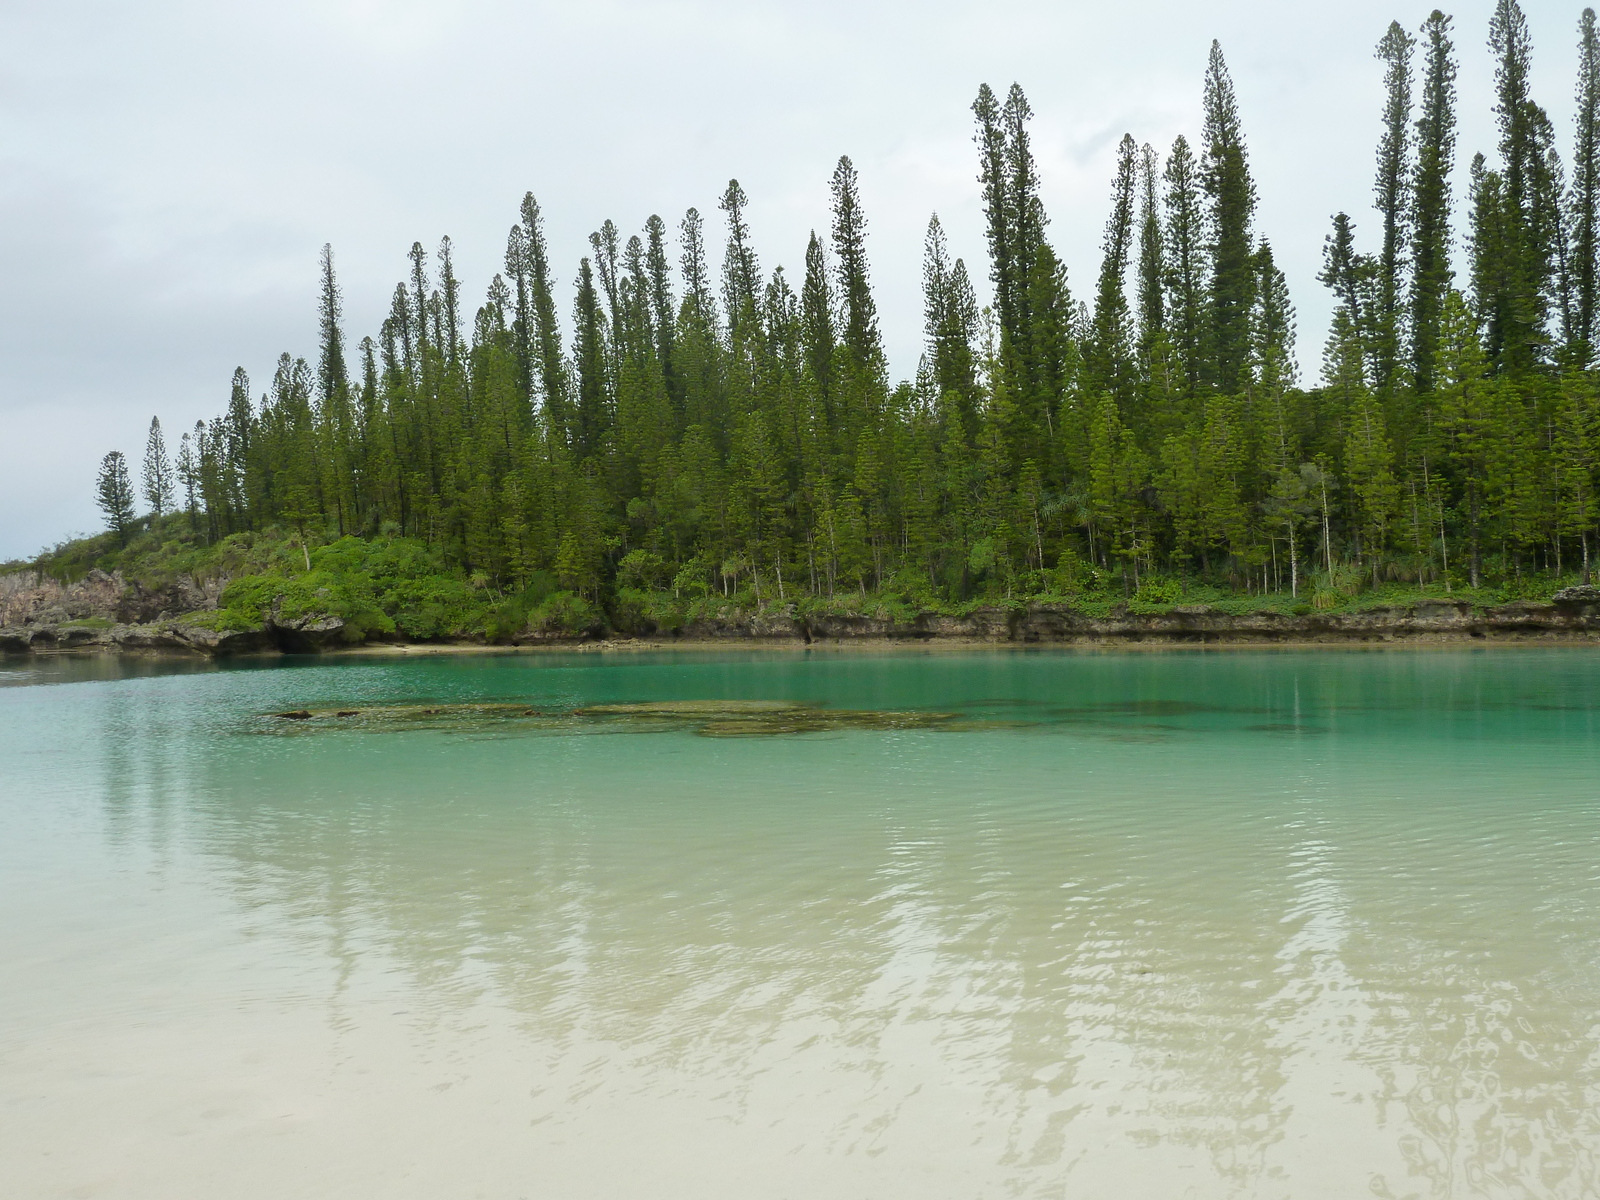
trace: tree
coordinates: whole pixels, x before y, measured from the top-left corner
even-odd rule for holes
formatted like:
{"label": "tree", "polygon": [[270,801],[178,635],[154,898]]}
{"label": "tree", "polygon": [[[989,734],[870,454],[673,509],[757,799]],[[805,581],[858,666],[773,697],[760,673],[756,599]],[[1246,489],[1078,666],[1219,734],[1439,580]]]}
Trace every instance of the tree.
{"label": "tree", "polygon": [[1320,481],[1316,466],[1302,463],[1298,470],[1285,467],[1277,473],[1271,490],[1263,502],[1263,513],[1274,528],[1281,530],[1290,558],[1291,596],[1298,596],[1300,531],[1317,511],[1317,486]]}
{"label": "tree", "polygon": [[1575,309],[1570,361],[1574,366],[1587,367],[1593,359],[1597,317],[1600,313],[1600,278],[1597,274],[1597,253],[1600,249],[1600,40],[1593,8],[1584,8],[1580,21],[1579,59],[1571,221],[1571,251]]}
{"label": "tree", "polygon": [[1472,587],[1479,587],[1482,571],[1482,527],[1492,454],[1494,400],[1486,356],[1478,334],[1476,319],[1459,291],[1447,292],[1441,315],[1440,341],[1435,368],[1441,424],[1447,439],[1447,454],[1456,472],[1468,529],[1469,568]]}
{"label": "tree", "polygon": [[1135,195],[1137,188],[1137,148],[1131,136],[1125,135],[1118,148],[1117,167],[1112,186],[1112,203],[1102,245],[1102,264],[1097,287],[1092,329],[1085,357],[1086,386],[1091,393],[1110,395],[1125,402],[1134,371],[1131,316],[1124,286],[1134,234]]}
{"label": "tree", "polygon": [[943,229],[936,214],[930,220],[925,241],[923,277],[924,293],[924,330],[931,362],[936,400],[952,396],[969,437],[975,430],[978,389],[973,343],[978,319],[977,305],[963,262],[951,263]]}
{"label": "tree", "polygon": [[1175,141],[1163,173],[1166,222],[1166,268],[1165,281],[1169,305],[1169,317],[1174,345],[1182,364],[1188,392],[1192,395],[1200,382],[1207,284],[1203,253],[1204,236],[1202,200],[1197,166],[1187,141],[1180,135]]}
{"label": "tree", "polygon": [[174,487],[173,470],[169,460],[159,419],[153,417],[149,430],[143,464],[143,496],[157,520],[174,506]]}
{"label": "tree", "polygon": [[1554,214],[1549,211],[1551,157],[1555,151],[1548,144],[1549,119],[1530,97],[1531,41],[1525,16],[1516,0],[1498,0],[1490,24],[1489,46],[1496,57],[1495,82],[1500,164],[1498,172],[1475,166],[1473,249],[1477,308],[1486,325],[1486,350],[1497,369],[1516,373],[1530,369],[1546,352]]}
{"label": "tree", "polygon": [[1235,91],[1219,43],[1213,41],[1207,70],[1204,95],[1205,156],[1201,171],[1201,184],[1210,203],[1208,248],[1211,256],[1209,342],[1203,374],[1225,394],[1236,394],[1244,383],[1249,351],[1249,315],[1254,277],[1251,260],[1254,246],[1251,229],[1257,194],[1249,170]]}
{"label": "tree", "polygon": [[321,288],[319,299],[319,320],[320,350],[318,364],[319,397],[325,405],[347,392],[349,383],[344,352],[344,337],[342,329],[342,296],[335,277],[331,244],[324,244],[320,252]]}
{"label": "tree", "polygon": [[719,205],[728,218],[729,236],[723,271],[723,297],[729,323],[730,336],[736,339],[740,336],[742,326],[756,315],[761,282],[757,257],[750,243],[749,228],[743,216],[749,200],[735,178],[729,181]]}
{"label": "tree", "polygon": [[844,317],[842,343],[857,371],[873,375],[883,371],[884,365],[875,302],[872,296],[866,252],[866,218],[861,205],[858,176],[848,155],[839,159],[831,183],[833,222],[833,243],[840,299]]}
{"label": "tree", "polygon": [[1157,154],[1148,143],[1140,150],[1137,280],[1138,334],[1141,359],[1148,360],[1156,340],[1165,330],[1164,263],[1162,232],[1157,187]]}
{"label": "tree", "polygon": [[581,259],[574,313],[574,354],[577,384],[571,432],[572,448],[580,461],[601,452],[603,438],[609,426],[607,395],[609,390],[603,348],[606,336],[605,322],[594,285],[590,259]]}
{"label": "tree", "polygon": [[192,529],[196,521],[198,512],[197,499],[201,493],[202,480],[200,459],[189,432],[184,432],[180,438],[179,449],[176,459],[176,474],[178,483],[184,488],[185,508]]}
{"label": "tree", "polygon": [[1373,321],[1374,385],[1380,394],[1387,394],[1394,385],[1401,338],[1401,260],[1409,207],[1411,94],[1411,56],[1415,42],[1397,22],[1393,22],[1378,45],[1377,56],[1386,63],[1384,133],[1380,142],[1375,186],[1376,206],[1382,218],[1382,247],[1377,260],[1376,310]]}
{"label": "tree", "polygon": [[825,248],[814,231],[810,235],[805,258],[806,268],[800,303],[801,334],[806,367],[826,409],[832,396],[833,359],[837,345],[835,330],[835,307]]}
{"label": "tree", "polygon": [[565,375],[556,307],[551,286],[551,277],[541,209],[530,191],[524,195],[520,210],[528,287],[530,295],[529,314],[532,324],[529,341],[542,400],[552,419],[559,425],[565,418]]}
{"label": "tree", "polygon": [[1421,29],[1425,43],[1422,110],[1417,125],[1417,151],[1412,180],[1411,271],[1409,303],[1412,378],[1416,392],[1426,395],[1434,386],[1434,360],[1438,343],[1441,306],[1452,279],[1450,264],[1450,177],[1454,162],[1455,132],[1455,84],[1456,68],[1449,33],[1451,19],[1435,9]]}
{"label": "tree", "polygon": [[126,545],[134,517],[134,499],[132,485],[124,456],[118,451],[111,451],[103,458],[98,473],[96,487],[96,502],[106,517],[109,529],[117,535],[119,544]]}
{"label": "tree", "polygon": [[1008,343],[1022,340],[1019,311],[1022,297],[1022,288],[1016,212],[1016,205],[1011,193],[1012,182],[1006,134],[999,103],[987,84],[982,84],[972,107],[979,127],[975,139],[979,148],[980,173],[978,179],[982,183],[987,236],[996,309],[999,316],[1002,340]]}
{"label": "tree", "polygon": [[1581,545],[1583,579],[1587,584],[1590,574],[1590,535],[1600,514],[1600,498],[1596,492],[1596,448],[1598,396],[1593,381],[1569,370],[1562,379],[1561,393],[1555,413],[1551,448],[1556,510],[1556,569],[1560,573],[1562,538],[1579,537]]}
{"label": "tree", "polygon": [[1373,394],[1366,387],[1356,387],[1347,419],[1344,453],[1345,472],[1350,482],[1363,549],[1368,559],[1374,587],[1378,586],[1380,561],[1387,546],[1389,530],[1398,501],[1398,486],[1393,473],[1394,455],[1384,424],[1382,410]]}

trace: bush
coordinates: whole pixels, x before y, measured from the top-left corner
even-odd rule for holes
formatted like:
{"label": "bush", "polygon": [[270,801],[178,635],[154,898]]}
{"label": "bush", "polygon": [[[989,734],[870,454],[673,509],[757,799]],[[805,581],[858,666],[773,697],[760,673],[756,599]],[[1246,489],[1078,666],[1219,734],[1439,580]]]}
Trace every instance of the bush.
{"label": "bush", "polygon": [[619,561],[617,568],[617,582],[619,587],[650,591],[659,590],[667,573],[667,565],[660,555],[650,551],[639,549],[630,552]]}
{"label": "bush", "polygon": [[1559,586],[1558,582],[1547,577],[1533,576],[1513,576],[1502,581],[1498,589],[1505,601],[1548,601]]}
{"label": "bush", "polygon": [[1152,577],[1142,579],[1129,607],[1134,612],[1164,610],[1182,599],[1184,590],[1182,584],[1177,580]]}
{"label": "bush", "polygon": [[600,615],[592,605],[577,594],[569,591],[559,591],[549,596],[529,614],[528,629],[540,632],[577,635],[590,633],[601,625]]}
{"label": "bush", "polygon": [[1051,576],[1051,590],[1060,595],[1071,598],[1091,589],[1097,572],[1069,547],[1062,550]]}
{"label": "bush", "polygon": [[681,630],[686,621],[686,606],[669,594],[662,592],[648,592],[634,588],[623,587],[618,589],[611,607],[611,625],[619,631],[637,636],[659,633],[674,633]]}

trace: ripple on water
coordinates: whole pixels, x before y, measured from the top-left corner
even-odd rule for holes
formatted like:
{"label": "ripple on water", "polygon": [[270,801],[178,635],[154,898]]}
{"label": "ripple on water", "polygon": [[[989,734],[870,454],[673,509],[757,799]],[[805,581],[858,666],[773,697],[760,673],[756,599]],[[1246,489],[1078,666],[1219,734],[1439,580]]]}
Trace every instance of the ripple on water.
{"label": "ripple on water", "polygon": [[1489,654],[969,655],[799,659],[739,655],[338,665],[84,679],[0,695],[0,753],[11,777],[0,810],[0,952],[12,970],[0,995],[0,1160],[20,1168],[22,1194],[208,1195],[274,1196],[325,1187],[388,1195],[545,1194],[738,1196],[1594,1196],[1600,1142],[1600,806],[1594,774],[1600,677],[1584,651]]}

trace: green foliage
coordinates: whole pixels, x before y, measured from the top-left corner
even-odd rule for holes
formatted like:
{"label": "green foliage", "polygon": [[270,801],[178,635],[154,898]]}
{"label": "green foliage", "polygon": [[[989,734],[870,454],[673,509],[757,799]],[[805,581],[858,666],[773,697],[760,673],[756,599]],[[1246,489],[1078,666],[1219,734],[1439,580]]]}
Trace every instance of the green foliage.
{"label": "green foliage", "polygon": [[1182,583],[1178,580],[1165,578],[1146,578],[1141,580],[1139,586],[1129,604],[1130,611],[1139,612],[1156,612],[1163,611],[1182,600],[1184,591]]}

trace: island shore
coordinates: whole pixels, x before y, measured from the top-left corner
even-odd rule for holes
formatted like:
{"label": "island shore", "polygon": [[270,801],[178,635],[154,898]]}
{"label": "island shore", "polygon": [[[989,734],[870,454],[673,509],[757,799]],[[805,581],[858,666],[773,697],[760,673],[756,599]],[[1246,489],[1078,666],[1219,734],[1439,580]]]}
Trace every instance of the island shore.
{"label": "island shore", "polygon": [[351,640],[343,621],[329,614],[240,630],[210,629],[201,614],[137,623],[90,620],[0,628],[0,653],[15,655],[61,654],[187,654],[221,658],[269,654],[416,656],[574,651],[599,653],[750,649],[766,650],[1044,648],[1124,649],[1499,644],[1600,644],[1600,601],[1588,598],[1482,606],[1445,599],[1335,613],[1286,614],[1269,610],[1230,614],[1204,605],[1174,606],[1165,611],[1094,616],[1060,604],[981,608],[959,616],[924,612],[906,620],[863,614],[804,615],[730,610],[677,632],[624,634],[598,628],[578,633],[527,633],[504,644],[472,639],[431,641]]}

